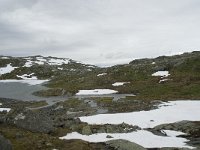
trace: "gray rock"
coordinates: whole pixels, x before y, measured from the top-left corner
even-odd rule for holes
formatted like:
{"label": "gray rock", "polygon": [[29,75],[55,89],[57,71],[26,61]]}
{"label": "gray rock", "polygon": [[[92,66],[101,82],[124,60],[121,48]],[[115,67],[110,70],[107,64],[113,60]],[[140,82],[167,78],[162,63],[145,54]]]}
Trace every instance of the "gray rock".
{"label": "gray rock", "polygon": [[84,126],[82,130],[82,134],[85,135],[91,135],[92,133],[91,128],[90,130],[90,126],[86,125],[88,126]]}
{"label": "gray rock", "polygon": [[26,112],[25,116],[27,116],[23,119],[19,119],[14,121],[14,124],[18,127],[20,127],[34,132],[49,133],[53,131],[54,129],[53,125],[53,121],[51,120],[49,116],[43,113],[31,111],[27,111],[29,112]]}
{"label": "gray rock", "polygon": [[108,135],[107,134],[106,138],[114,138],[112,136]]}
{"label": "gray rock", "polygon": [[112,140],[105,143],[111,148],[119,150],[146,150],[146,149],[139,145],[135,143],[124,140]]}
{"label": "gray rock", "polygon": [[0,135],[0,150],[12,150],[12,146],[10,141],[5,138],[4,136]]}

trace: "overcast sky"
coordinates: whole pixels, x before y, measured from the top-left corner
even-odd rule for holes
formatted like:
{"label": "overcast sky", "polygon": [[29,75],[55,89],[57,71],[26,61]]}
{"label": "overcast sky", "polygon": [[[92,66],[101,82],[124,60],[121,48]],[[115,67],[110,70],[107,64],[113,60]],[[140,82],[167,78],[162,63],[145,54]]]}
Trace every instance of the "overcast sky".
{"label": "overcast sky", "polygon": [[18,56],[37,55],[65,57],[70,58],[84,62],[99,65],[109,65],[129,62],[131,60],[136,58],[153,57],[161,55],[167,55],[196,50],[200,50],[200,0],[0,0],[0,55],[9,55]]}

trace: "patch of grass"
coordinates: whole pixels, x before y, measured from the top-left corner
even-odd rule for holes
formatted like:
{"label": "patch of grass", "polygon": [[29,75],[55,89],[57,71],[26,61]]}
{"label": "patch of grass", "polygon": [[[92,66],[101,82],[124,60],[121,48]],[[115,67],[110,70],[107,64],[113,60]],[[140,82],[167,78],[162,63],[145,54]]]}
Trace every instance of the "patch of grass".
{"label": "patch of grass", "polygon": [[100,98],[95,98],[97,103],[100,105],[103,104],[108,104],[113,102],[113,97],[98,97]]}
{"label": "patch of grass", "polygon": [[50,150],[54,149],[65,150],[78,150],[76,149],[85,150],[89,150],[94,149],[100,146],[101,147],[103,148],[103,145],[99,144],[90,144],[87,142],[86,142],[79,140],[61,140],[57,137],[52,136],[48,134],[36,133],[31,132],[23,129],[17,128],[13,126],[2,124],[0,124],[0,133],[10,140],[12,144],[14,150],[27,150],[27,148],[31,150],[41,149],[44,150]]}
{"label": "patch of grass", "polygon": [[65,90],[61,89],[60,89],[54,88],[56,89],[50,89],[38,91],[37,91],[32,94],[38,96],[42,97],[46,97],[57,96],[61,96],[65,94]]}
{"label": "patch of grass", "polygon": [[38,101],[40,102],[35,102],[29,105],[28,107],[30,108],[34,108],[46,106],[49,104],[45,101]]}

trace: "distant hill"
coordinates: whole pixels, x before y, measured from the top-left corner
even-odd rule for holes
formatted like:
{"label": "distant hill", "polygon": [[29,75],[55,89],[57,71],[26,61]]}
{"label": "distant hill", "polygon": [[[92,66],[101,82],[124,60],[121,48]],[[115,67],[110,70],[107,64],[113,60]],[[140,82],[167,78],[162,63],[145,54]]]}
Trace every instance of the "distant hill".
{"label": "distant hill", "polygon": [[[119,93],[129,93],[136,94],[135,99],[144,99],[148,100],[155,99],[200,99],[200,51],[195,51],[191,53],[185,53],[181,55],[169,56],[161,56],[156,58],[150,59],[149,58],[133,60],[129,64],[112,66],[113,67],[102,68],[92,65],[85,64],[66,58],[46,57],[40,56],[20,57],[0,56],[0,80],[11,79],[25,79],[22,77],[29,78],[46,79],[50,80],[46,86],[53,88],[50,92],[42,92],[45,97],[45,93],[52,94],[59,89],[66,91],[65,94],[74,94],[82,89],[96,89],[100,88],[113,89],[119,91]],[[114,84],[117,82],[127,82],[123,84]],[[162,75],[162,73],[166,73],[171,75]]]}

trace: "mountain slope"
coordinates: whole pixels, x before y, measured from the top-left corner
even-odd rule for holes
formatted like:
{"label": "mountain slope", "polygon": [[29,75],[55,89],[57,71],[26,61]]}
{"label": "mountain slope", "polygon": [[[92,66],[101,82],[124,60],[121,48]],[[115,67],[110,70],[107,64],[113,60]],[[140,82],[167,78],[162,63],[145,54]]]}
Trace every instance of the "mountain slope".
{"label": "mountain slope", "polygon": [[[59,89],[65,90],[65,94],[74,94],[78,92],[78,90],[103,88],[116,90],[120,93],[129,93],[136,94],[135,99],[145,99],[149,100],[154,99],[200,99],[200,51],[196,51],[191,53],[185,53],[181,55],[169,56],[162,56],[151,59],[142,59],[134,60],[128,64],[122,65],[118,65],[106,68],[100,68],[95,66],[83,64],[70,59],[38,56],[26,57],[10,57],[0,56],[0,69],[8,67],[11,68],[10,72],[0,75],[0,79],[22,79],[23,77],[30,78],[47,79],[50,81],[45,85],[56,90],[50,90],[49,96],[50,95]],[[159,74],[162,70],[170,74],[169,76],[154,76],[153,74],[157,72]],[[121,83],[115,84],[119,86],[114,86],[116,81]],[[56,95],[59,95],[59,91]]]}

